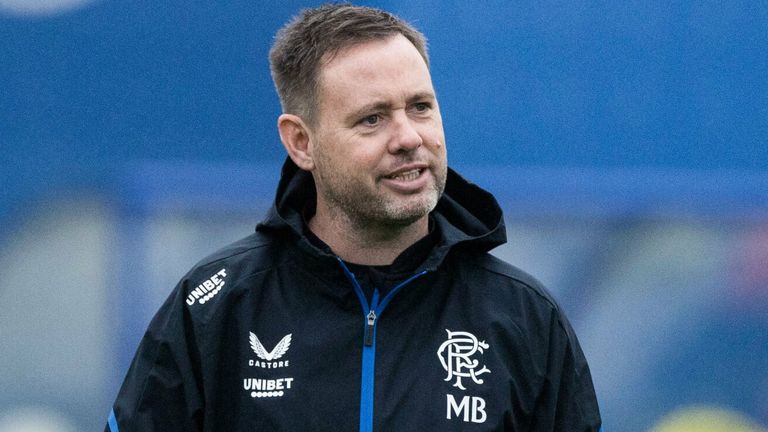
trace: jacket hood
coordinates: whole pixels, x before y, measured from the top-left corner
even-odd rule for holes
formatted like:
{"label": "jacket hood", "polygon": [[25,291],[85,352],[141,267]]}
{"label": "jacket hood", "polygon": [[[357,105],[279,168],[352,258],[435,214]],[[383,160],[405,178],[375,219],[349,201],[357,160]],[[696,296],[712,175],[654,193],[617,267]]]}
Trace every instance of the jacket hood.
{"label": "jacket hood", "polygon": [[[440,233],[441,237],[435,249],[425,263],[425,267],[433,267],[438,265],[452,247],[467,247],[479,252],[486,252],[506,242],[506,232],[501,208],[492,194],[465,179],[449,167],[445,190],[436,207],[431,214]],[[289,157],[285,159],[273,205],[262,222],[257,225],[256,230],[267,233],[286,231],[299,238],[302,247],[313,249],[315,253],[325,254],[312,245],[304,235],[303,212],[307,209],[313,209],[316,198],[316,188],[311,174],[298,168]]]}

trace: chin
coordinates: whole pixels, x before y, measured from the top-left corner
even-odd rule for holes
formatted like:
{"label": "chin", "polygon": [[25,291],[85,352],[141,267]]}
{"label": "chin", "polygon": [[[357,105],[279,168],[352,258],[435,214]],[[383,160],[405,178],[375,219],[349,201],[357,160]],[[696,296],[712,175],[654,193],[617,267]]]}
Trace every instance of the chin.
{"label": "chin", "polygon": [[384,212],[384,217],[391,225],[398,226],[407,226],[417,222],[429,214],[434,208],[437,202],[437,198],[429,198],[408,206],[399,206],[396,208],[387,208]]}
{"label": "chin", "polygon": [[391,217],[384,219],[384,224],[395,227],[406,227],[411,225],[417,222],[427,215],[425,214],[417,214],[399,215],[395,217]]}

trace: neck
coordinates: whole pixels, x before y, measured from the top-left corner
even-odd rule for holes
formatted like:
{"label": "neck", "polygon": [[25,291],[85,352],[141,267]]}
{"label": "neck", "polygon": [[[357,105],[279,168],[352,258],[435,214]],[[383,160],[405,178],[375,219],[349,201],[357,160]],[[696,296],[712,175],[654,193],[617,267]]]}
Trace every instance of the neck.
{"label": "neck", "polygon": [[308,223],[309,227],[315,235],[328,245],[335,254],[345,261],[356,264],[369,265],[389,265],[407,248],[428,234],[428,219],[427,215],[408,225],[361,223],[353,221],[349,218],[339,215],[333,217],[319,208],[317,212]]}

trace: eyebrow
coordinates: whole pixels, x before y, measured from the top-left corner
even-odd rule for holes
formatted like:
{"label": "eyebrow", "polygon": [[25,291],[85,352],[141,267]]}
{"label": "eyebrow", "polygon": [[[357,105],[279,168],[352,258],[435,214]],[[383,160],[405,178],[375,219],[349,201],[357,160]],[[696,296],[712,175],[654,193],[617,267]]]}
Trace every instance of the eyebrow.
{"label": "eyebrow", "polygon": [[[392,105],[390,102],[378,101],[363,106],[346,116],[346,119],[351,122],[357,121],[360,118],[371,112],[388,111],[392,110]],[[433,101],[437,99],[433,92],[417,92],[406,100],[406,104],[409,105],[421,101]]]}

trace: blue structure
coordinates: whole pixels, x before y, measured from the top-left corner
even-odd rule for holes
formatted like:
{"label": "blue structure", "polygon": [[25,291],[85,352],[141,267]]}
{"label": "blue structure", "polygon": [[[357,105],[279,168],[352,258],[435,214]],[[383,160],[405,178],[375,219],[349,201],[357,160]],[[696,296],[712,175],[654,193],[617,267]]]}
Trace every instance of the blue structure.
{"label": "blue structure", "polygon": [[[429,35],[435,85],[440,97],[453,162],[470,164],[495,161],[502,165],[600,168],[661,167],[703,170],[765,170],[768,166],[768,91],[765,23],[768,6],[759,2],[731,2],[724,8],[693,2],[663,3],[635,1],[599,5],[586,2],[567,6],[544,2],[483,2],[387,1],[371,3],[401,14]],[[0,142],[2,146],[0,215],[7,215],[33,197],[50,194],[50,186],[89,188],[110,180],[123,161],[145,159],[256,162],[281,160],[282,154],[273,125],[279,108],[268,73],[267,53],[274,31],[301,7],[319,2],[286,1],[265,6],[239,1],[217,4],[190,4],[183,1],[118,3],[98,0],[80,9],[53,16],[19,16],[0,9],[0,95]]]}
{"label": "blue structure", "polygon": [[[674,3],[629,1],[614,4],[488,1],[480,3],[424,0],[366,2],[395,12],[412,22],[429,37],[433,77],[443,115],[451,165],[498,196],[510,225],[510,244],[497,253],[544,279],[568,310],[593,367],[608,430],[643,431],[676,406],[711,404],[737,409],[768,425],[768,343],[768,271],[768,196],[768,3],[735,1],[718,7],[691,1]],[[98,322],[111,332],[103,353],[109,360],[96,393],[100,405],[76,401],[78,394],[36,395],[22,388],[36,375],[0,376],[0,386],[21,382],[0,396],[0,431],[6,409],[33,401],[70,413],[77,429],[90,429],[102,421],[150,314],[190,264],[226,241],[248,234],[270,202],[284,154],[274,126],[280,108],[269,75],[267,52],[276,29],[302,7],[320,3],[288,1],[266,5],[250,2],[204,3],[91,1],[58,13],[22,12],[7,1],[0,10],[0,235],[0,302],[13,297],[19,287],[8,285],[25,225],[58,204],[87,196],[107,208],[101,224],[116,237],[102,241],[113,264],[104,270],[117,284],[104,287],[108,316]],[[9,342],[10,364],[41,337],[30,332],[29,342]],[[24,290],[46,296],[52,287],[30,284]]]}

